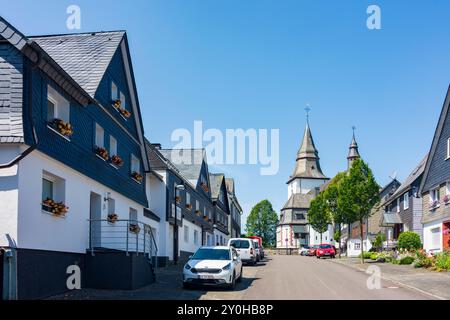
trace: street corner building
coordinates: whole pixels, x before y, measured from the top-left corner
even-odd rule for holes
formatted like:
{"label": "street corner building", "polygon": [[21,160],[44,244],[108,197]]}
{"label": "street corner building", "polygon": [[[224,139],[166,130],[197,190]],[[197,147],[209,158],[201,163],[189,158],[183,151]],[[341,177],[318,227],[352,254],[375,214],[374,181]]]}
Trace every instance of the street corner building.
{"label": "street corner building", "polygon": [[[279,249],[294,249],[306,245],[313,245],[320,244],[321,235],[309,226],[307,214],[311,200],[317,196],[321,187],[330,179],[323,174],[320,165],[318,152],[315,146],[308,120],[307,122],[300,148],[297,153],[295,168],[287,183],[288,187],[288,200],[281,210],[280,218],[276,233],[276,247],[281,252]],[[322,235],[322,239],[328,243],[333,242],[333,228],[331,224],[327,231]]]}
{"label": "street corner building", "polygon": [[120,31],[38,36],[26,36],[0,16],[0,299],[31,299],[47,297],[67,291],[68,267],[76,265],[81,270],[81,288],[120,289],[134,289],[152,283],[155,278],[155,268],[186,259],[203,244],[215,244],[215,234],[220,231],[223,243],[229,234],[240,232],[241,209],[234,192],[234,180],[222,174],[212,188],[204,150],[183,150],[194,156],[200,155],[200,163],[179,164],[171,161],[172,152],[148,141],[145,136],[126,32]]}

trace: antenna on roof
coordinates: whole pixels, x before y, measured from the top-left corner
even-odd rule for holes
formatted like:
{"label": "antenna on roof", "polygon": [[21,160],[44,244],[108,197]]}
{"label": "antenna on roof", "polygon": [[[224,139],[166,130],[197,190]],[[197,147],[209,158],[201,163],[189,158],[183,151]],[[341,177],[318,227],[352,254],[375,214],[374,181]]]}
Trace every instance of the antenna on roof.
{"label": "antenna on roof", "polygon": [[395,171],[393,171],[389,176],[392,180],[396,180],[397,176],[397,172]]}

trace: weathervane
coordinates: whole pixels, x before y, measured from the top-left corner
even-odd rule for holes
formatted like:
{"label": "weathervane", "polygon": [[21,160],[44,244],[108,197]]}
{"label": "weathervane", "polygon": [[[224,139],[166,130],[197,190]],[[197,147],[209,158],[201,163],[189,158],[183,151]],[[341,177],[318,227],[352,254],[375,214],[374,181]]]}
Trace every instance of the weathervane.
{"label": "weathervane", "polygon": [[309,113],[311,110],[310,104],[308,103],[307,102],[305,110],[306,112],[306,118],[308,125],[309,123]]}

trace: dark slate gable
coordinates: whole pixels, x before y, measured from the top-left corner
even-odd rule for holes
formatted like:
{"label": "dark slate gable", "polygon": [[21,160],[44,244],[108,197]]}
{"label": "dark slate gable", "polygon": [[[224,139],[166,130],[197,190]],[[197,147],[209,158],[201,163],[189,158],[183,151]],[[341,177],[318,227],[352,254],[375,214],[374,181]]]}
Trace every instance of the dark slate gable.
{"label": "dark slate gable", "polygon": [[426,164],[425,169],[420,188],[420,192],[422,193],[426,192],[444,182],[450,180],[450,159],[446,159],[447,145],[447,139],[450,138],[450,117],[449,113],[450,95],[450,89],[449,87],[441,112],[429,154]]}
{"label": "dark slate gable", "polygon": [[14,46],[8,43],[0,43],[0,143],[20,143],[24,142],[22,117],[23,99],[23,56]]}
{"label": "dark slate gable", "polygon": [[94,97],[101,80],[117,49],[124,36],[125,31],[114,31],[112,32],[104,32],[90,33],[28,37],[36,42],[92,97]]}

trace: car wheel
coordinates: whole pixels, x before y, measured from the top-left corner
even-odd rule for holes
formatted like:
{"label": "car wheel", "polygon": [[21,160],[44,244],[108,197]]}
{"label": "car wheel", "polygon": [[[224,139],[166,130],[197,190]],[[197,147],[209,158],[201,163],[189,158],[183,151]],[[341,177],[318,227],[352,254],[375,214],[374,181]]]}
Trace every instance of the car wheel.
{"label": "car wheel", "polygon": [[233,290],[234,289],[236,284],[236,280],[235,273],[233,273],[232,281],[229,285],[228,288],[229,290]]}
{"label": "car wheel", "polygon": [[240,275],[237,280],[237,282],[241,282],[242,280],[242,276],[243,268],[241,265]]}
{"label": "car wheel", "polygon": [[320,256],[316,256],[317,259],[320,259]]}

